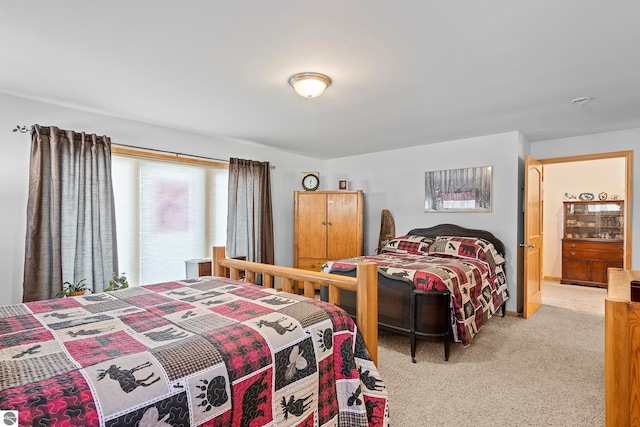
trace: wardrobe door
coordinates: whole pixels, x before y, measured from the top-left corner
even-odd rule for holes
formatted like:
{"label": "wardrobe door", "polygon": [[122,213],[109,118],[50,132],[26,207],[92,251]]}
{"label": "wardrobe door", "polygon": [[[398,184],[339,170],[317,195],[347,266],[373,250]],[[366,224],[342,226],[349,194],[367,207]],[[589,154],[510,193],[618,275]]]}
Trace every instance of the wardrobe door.
{"label": "wardrobe door", "polygon": [[298,258],[326,258],[327,250],[327,234],[326,230],[327,214],[327,197],[325,194],[313,192],[296,192],[295,209],[295,243],[297,247],[295,249]]}
{"label": "wardrobe door", "polygon": [[327,242],[327,257],[330,259],[336,259],[345,258],[362,255],[362,194],[359,192],[335,192],[327,195],[327,233],[328,237]]}

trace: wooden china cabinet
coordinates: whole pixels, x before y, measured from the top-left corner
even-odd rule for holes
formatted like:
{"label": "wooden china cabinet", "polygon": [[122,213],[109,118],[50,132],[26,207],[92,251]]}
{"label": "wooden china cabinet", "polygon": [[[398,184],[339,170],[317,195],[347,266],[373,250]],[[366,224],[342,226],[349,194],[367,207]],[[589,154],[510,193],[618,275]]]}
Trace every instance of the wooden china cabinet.
{"label": "wooden china cabinet", "polygon": [[607,270],[612,267],[623,268],[624,244],[624,201],[615,200],[607,201],[569,201],[563,202],[564,214],[562,248],[562,276],[561,283],[581,284],[592,286],[607,287]]}
{"label": "wooden china cabinet", "polygon": [[323,264],[328,261],[338,259],[359,256],[363,254],[363,195],[361,191],[294,191],[294,267],[316,271],[320,271]]}

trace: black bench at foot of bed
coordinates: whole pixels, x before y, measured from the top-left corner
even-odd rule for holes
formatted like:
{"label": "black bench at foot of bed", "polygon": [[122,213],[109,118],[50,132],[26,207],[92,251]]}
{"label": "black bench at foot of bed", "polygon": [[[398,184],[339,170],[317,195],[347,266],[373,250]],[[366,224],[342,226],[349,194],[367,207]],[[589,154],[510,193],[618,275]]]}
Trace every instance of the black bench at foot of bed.
{"label": "black bench at foot of bed", "polygon": [[[390,278],[380,271],[378,275],[379,305],[379,328],[409,336],[410,340],[412,362],[416,363],[415,356],[418,338],[433,341],[443,340],[445,361],[449,359],[450,344],[453,339],[450,303],[450,292],[413,290],[413,283],[408,280],[403,280],[397,277]],[[351,316],[355,318],[356,310],[356,297],[355,292],[340,290],[340,306]],[[328,301],[328,295],[326,287],[321,287],[321,300]],[[355,271],[343,270],[338,274],[355,277]]]}

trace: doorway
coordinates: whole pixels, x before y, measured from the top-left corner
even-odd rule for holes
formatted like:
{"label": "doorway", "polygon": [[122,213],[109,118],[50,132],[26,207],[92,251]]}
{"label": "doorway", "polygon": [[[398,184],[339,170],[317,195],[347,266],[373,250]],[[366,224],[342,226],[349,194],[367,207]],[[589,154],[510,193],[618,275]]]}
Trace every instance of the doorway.
{"label": "doorway", "polygon": [[[542,218],[543,226],[543,259],[541,268],[543,304],[547,301],[552,305],[557,304],[557,296],[581,298],[586,292],[577,285],[559,285],[562,274],[562,245],[561,240],[563,235],[562,222],[563,208],[561,200],[584,193],[594,194],[597,200],[599,195],[606,199],[625,200],[625,221],[623,266],[631,265],[631,234],[629,233],[632,179],[632,151],[625,151],[581,156],[576,156],[539,160],[543,167],[544,185]],[[592,295],[606,297],[606,290],[602,289],[599,291],[594,289],[587,291]],[[544,289],[549,289],[549,295],[546,299]],[[553,288],[554,284],[565,288]]]}

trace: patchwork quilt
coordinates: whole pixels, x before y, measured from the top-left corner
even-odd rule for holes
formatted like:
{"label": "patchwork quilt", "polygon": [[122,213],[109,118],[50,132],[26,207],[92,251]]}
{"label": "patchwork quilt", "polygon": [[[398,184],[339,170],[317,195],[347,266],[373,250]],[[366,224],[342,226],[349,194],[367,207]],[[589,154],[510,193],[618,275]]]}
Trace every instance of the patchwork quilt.
{"label": "patchwork quilt", "polygon": [[484,259],[460,257],[443,253],[439,256],[409,253],[382,253],[375,256],[364,256],[329,262],[323,268],[324,272],[338,273],[342,270],[352,268],[360,261],[372,261],[377,263],[379,270],[391,275],[406,278],[413,282],[415,289],[426,290],[451,291],[452,327],[455,340],[467,346],[480,329],[508,298],[507,284],[502,264],[489,263]]}
{"label": "patchwork quilt", "polygon": [[304,297],[223,278],[201,277],[109,292],[0,307],[0,409],[17,411],[19,425],[78,426],[378,426],[388,426],[387,390],[350,317],[340,308]]}

